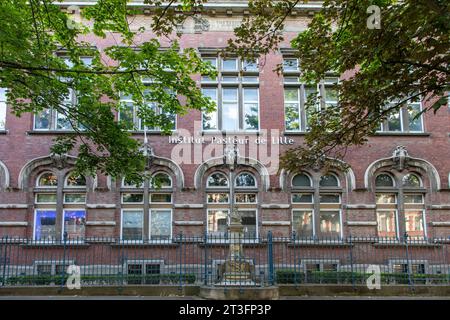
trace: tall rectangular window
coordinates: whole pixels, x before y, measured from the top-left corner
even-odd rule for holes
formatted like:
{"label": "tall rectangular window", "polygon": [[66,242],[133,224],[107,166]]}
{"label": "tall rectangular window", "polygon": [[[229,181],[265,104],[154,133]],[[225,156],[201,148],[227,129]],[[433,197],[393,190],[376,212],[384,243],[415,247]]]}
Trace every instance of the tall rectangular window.
{"label": "tall rectangular window", "polygon": [[217,68],[218,77],[214,79],[202,75],[202,91],[204,95],[211,98],[217,104],[217,111],[206,114],[204,112],[202,118],[203,126],[203,130],[254,131],[259,130],[259,70],[257,62],[252,62],[234,58],[208,57],[204,57],[204,61],[209,62]]}
{"label": "tall rectangular window", "polygon": [[150,240],[169,240],[171,237],[172,213],[170,209],[151,209],[150,226],[151,224],[150,231]]}
{"label": "tall rectangular window", "polygon": [[[380,123],[379,132],[409,132],[413,133],[424,132],[423,119],[422,109],[420,101],[414,101],[410,100],[400,106],[398,110],[394,110],[390,112],[386,119]],[[395,103],[389,104],[391,107],[395,105]]]}
{"label": "tall rectangular window", "polygon": [[297,58],[284,58],[283,63],[284,87],[284,110],[285,130],[292,132],[303,132],[308,130],[310,121],[312,116],[316,111],[323,110],[328,107],[336,107],[338,104],[338,93],[335,86],[338,82],[338,77],[327,77],[317,84],[308,84],[300,82],[300,71]]}
{"label": "tall rectangular window", "polygon": [[211,236],[219,236],[223,237],[227,232],[228,222],[228,216],[229,210],[225,209],[220,209],[214,210],[216,209],[212,210],[208,210],[208,234]]}
{"label": "tall rectangular window", "polygon": [[5,130],[6,116],[7,102],[6,93],[6,89],[4,88],[0,88],[0,130]]}
{"label": "tall rectangular window", "polygon": [[329,211],[321,210],[319,214],[319,218],[320,230],[322,236],[329,237],[340,237],[341,233],[341,229],[340,212],[338,211]]}
{"label": "tall rectangular window", "polygon": [[34,239],[38,241],[52,241],[56,239],[56,210],[48,209],[42,210],[36,210],[35,215],[34,235]]}
{"label": "tall rectangular window", "polygon": [[297,236],[298,237],[302,238],[307,237],[312,237],[313,235],[313,214],[312,210],[294,210],[293,213],[293,231],[295,231]]}
{"label": "tall rectangular window", "polygon": [[67,239],[83,239],[85,236],[86,212],[85,210],[72,210],[66,209],[68,210],[64,210],[64,226],[63,233],[67,231]]}
{"label": "tall rectangular window", "polygon": [[377,210],[376,215],[377,213],[377,231],[378,237],[385,238],[395,238],[397,234],[396,217],[396,210],[388,210],[384,209],[386,210]]}
{"label": "tall rectangular window", "polygon": [[122,240],[142,241],[143,237],[143,210],[136,209],[122,210]]}

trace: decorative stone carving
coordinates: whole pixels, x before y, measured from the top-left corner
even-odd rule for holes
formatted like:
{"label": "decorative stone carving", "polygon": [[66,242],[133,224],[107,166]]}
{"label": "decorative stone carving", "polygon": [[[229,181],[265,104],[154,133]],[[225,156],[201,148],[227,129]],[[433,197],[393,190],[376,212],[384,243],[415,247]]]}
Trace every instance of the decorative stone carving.
{"label": "decorative stone carving", "polygon": [[392,158],[394,163],[393,167],[399,171],[403,171],[406,167],[407,169],[408,162],[410,159],[409,155],[406,149],[406,147],[402,146],[397,146],[393,152]]}
{"label": "decorative stone carving", "polygon": [[66,167],[67,163],[67,154],[56,154],[54,153],[50,155],[50,156],[53,163],[53,166],[60,170]]}
{"label": "decorative stone carving", "polygon": [[209,31],[209,29],[210,25],[208,20],[204,18],[199,14],[195,14],[193,17],[194,21],[194,29],[195,33],[200,33]]}

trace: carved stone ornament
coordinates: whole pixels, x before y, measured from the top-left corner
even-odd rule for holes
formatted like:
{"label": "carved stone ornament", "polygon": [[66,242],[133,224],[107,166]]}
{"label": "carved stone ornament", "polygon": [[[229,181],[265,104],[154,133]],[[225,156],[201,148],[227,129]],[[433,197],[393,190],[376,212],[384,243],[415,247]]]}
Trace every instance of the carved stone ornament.
{"label": "carved stone ornament", "polygon": [[67,164],[67,154],[56,154],[54,153],[50,156],[53,162],[54,167],[55,167],[60,170],[64,168]]}
{"label": "carved stone ornament", "polygon": [[394,163],[393,167],[399,171],[400,171],[404,170],[407,166],[410,159],[410,158],[405,146],[398,146],[394,149],[392,157]]}
{"label": "carved stone ornament", "polygon": [[198,33],[205,32],[209,31],[210,25],[208,20],[204,18],[199,14],[195,14],[193,17],[194,23],[195,23],[194,28],[195,33]]}

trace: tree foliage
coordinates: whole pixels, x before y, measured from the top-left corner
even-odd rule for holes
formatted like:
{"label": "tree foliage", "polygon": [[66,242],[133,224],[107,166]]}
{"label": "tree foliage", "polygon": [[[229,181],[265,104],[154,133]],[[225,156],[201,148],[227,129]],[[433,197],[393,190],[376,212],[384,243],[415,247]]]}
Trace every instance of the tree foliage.
{"label": "tree foliage", "polygon": [[[190,108],[210,112],[215,106],[211,100],[204,97],[191,76],[198,73],[214,76],[215,72],[210,65],[204,63],[192,48],[181,50],[175,38],[169,47],[162,49],[159,40],[153,38],[144,42],[136,42],[137,36],[146,30],[131,31],[129,27],[129,15],[133,13],[126,7],[127,1],[115,0],[101,0],[82,12],[85,19],[94,23],[74,23],[53,0],[5,0],[0,2],[0,87],[8,88],[7,97],[13,113],[18,116],[28,112],[37,114],[47,109],[55,110],[69,121],[73,131],[58,138],[52,148],[53,153],[62,154],[74,151],[78,154],[77,167],[79,172],[92,174],[97,171],[113,176],[124,175],[139,181],[143,176],[145,161],[140,142],[133,138],[122,122],[116,122],[113,111],[118,111],[125,107],[120,101],[120,95],[131,96],[137,108],[143,126],[162,128],[162,132],[169,133],[172,123],[168,114],[185,114]],[[86,40],[86,35],[93,33],[99,40],[112,33],[117,42],[101,51]],[[72,89],[78,97],[73,105],[66,103]],[[156,113],[150,103],[157,103],[164,112]],[[92,63],[86,63],[84,57],[92,57]],[[115,64],[105,62],[111,59]]]}
{"label": "tree foliage", "polygon": [[[339,93],[339,108],[330,108],[315,112],[309,123],[310,130],[305,137],[305,144],[288,151],[281,159],[281,168],[297,170],[305,166],[326,162],[326,157],[343,158],[349,146],[364,144],[370,135],[374,133],[381,122],[395,112],[409,99],[423,99],[430,106],[422,111],[437,111],[448,99],[449,68],[450,2],[443,0],[416,0],[412,1],[376,0],[329,0],[323,2],[323,8],[314,15],[307,29],[299,34],[291,43],[299,60],[303,82],[316,84],[330,72],[344,76],[336,87]],[[250,2],[251,13],[236,30],[238,38],[230,41],[230,48],[244,55],[250,54],[254,47],[263,55],[277,49],[283,37],[280,32],[293,6],[303,1],[290,0],[278,2],[254,0]],[[371,18],[367,10],[371,5],[377,5],[381,10],[381,29],[369,28],[367,23]],[[314,105],[318,97],[311,97],[306,105]]]}

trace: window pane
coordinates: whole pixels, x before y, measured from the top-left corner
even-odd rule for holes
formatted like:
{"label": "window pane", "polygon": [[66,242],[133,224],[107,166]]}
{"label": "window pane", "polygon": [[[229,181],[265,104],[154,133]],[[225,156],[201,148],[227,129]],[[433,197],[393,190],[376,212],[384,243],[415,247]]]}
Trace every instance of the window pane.
{"label": "window pane", "polygon": [[64,202],[67,203],[86,203],[86,194],[77,194],[67,193],[69,194],[64,194]]}
{"label": "window pane", "polygon": [[421,110],[420,104],[415,103],[417,104],[408,104],[407,107],[409,125],[409,129],[410,131],[421,132],[423,131],[422,122],[422,115],[418,116],[420,114]]}
{"label": "window pane", "polygon": [[394,194],[376,194],[376,203],[379,204],[396,204],[396,195]]}
{"label": "window pane", "polygon": [[256,186],[256,182],[254,176],[248,173],[240,173],[236,178],[236,187],[254,187]]}
{"label": "window pane", "polygon": [[322,235],[325,236],[334,236],[332,237],[340,236],[341,227],[340,226],[340,213],[337,211],[320,211],[320,219],[319,217],[320,223],[320,230]]}
{"label": "window pane", "polygon": [[56,194],[43,194],[41,193],[36,195],[36,203],[55,203],[57,202],[57,198]]}
{"label": "window pane", "polygon": [[385,174],[381,174],[376,177],[376,182],[375,180],[376,187],[392,187],[394,186],[394,182],[392,178],[389,175]]}
{"label": "window pane", "polygon": [[300,129],[300,121],[299,104],[297,103],[285,103],[285,126],[286,130],[293,131],[301,130]]}
{"label": "window pane", "polygon": [[151,240],[160,239],[170,239],[171,233],[171,223],[172,225],[171,217],[172,215],[170,210],[151,210]]}
{"label": "window pane", "polygon": [[419,194],[414,194],[412,195],[404,195],[404,203],[407,204],[423,204],[423,196]]}
{"label": "window pane", "polygon": [[85,177],[81,175],[80,176],[73,174],[71,174],[67,177],[66,182],[66,186],[71,187],[85,187],[86,185],[86,181]]}
{"label": "window pane", "polygon": [[244,228],[244,237],[248,237],[253,238],[257,236],[256,215],[256,211],[254,210],[239,210],[239,213],[241,217],[242,224]]}
{"label": "window pane", "polygon": [[283,71],[298,71],[298,59],[294,58],[287,58],[283,60]]}
{"label": "window pane", "polygon": [[295,176],[294,177],[292,181],[292,185],[296,187],[311,187],[311,181],[309,177],[307,175],[303,174],[299,174]]}
{"label": "window pane", "polygon": [[391,131],[402,131],[401,121],[400,116],[400,112],[398,111],[388,116],[388,130]]}
{"label": "window pane", "polygon": [[407,174],[407,175],[403,177],[403,185],[406,187],[419,187],[421,186],[421,182],[419,178],[416,175],[412,174]]}
{"label": "window pane", "polygon": [[237,59],[223,59],[222,62],[222,70],[227,71],[236,71],[237,69]]}
{"label": "window pane", "polygon": [[142,240],[143,230],[143,210],[127,210],[123,211],[122,230],[122,240]]}
{"label": "window pane", "polygon": [[297,77],[293,77],[285,76],[284,78],[284,82],[287,83],[295,83],[299,82],[299,78]]}
{"label": "window pane", "polygon": [[239,193],[235,195],[235,202],[238,203],[256,203],[256,194],[249,194]]}
{"label": "window pane", "polygon": [[255,62],[245,61],[244,59],[243,64],[243,71],[258,71],[258,64],[255,60]]}
{"label": "window pane", "polygon": [[170,194],[151,194],[151,202],[154,203],[171,203],[172,201],[172,195]]}
{"label": "window pane", "polygon": [[378,210],[377,213],[377,226],[378,236],[381,237],[387,237],[392,238],[396,237],[397,232],[396,231],[396,212],[395,210],[385,211]]}
{"label": "window pane", "polygon": [[301,194],[297,193],[292,195],[292,202],[295,203],[312,203],[313,201],[313,195],[311,194]]}
{"label": "window pane", "polygon": [[228,210],[209,210],[208,213],[208,234],[210,235],[219,236],[223,236],[227,232],[228,220]]}
{"label": "window pane", "polygon": [[55,174],[50,172],[49,172],[42,174],[39,178],[38,182],[38,186],[53,187],[57,186],[57,178]]}
{"label": "window pane", "polygon": [[56,129],[59,130],[72,130],[73,128],[71,123],[65,114],[58,112],[57,111]]}
{"label": "window pane", "polygon": [[312,237],[313,235],[313,225],[312,221],[313,217],[312,211],[302,211],[297,210],[293,211],[293,229],[296,233],[297,237]]}
{"label": "window pane", "polygon": [[45,109],[35,115],[34,128],[38,130],[42,130],[46,129],[47,130],[51,129],[51,109]]}
{"label": "window pane", "polygon": [[[217,110],[210,113],[203,113],[203,129],[206,130],[217,130],[218,128],[218,123]],[[202,90],[202,94],[207,97],[208,97],[213,101],[216,103],[216,109],[217,107],[217,89],[215,88],[203,88]]]}
{"label": "window pane", "polygon": [[56,237],[56,210],[36,210],[35,236],[35,240],[42,241],[54,240]]}
{"label": "window pane", "polygon": [[260,79],[256,76],[245,76],[241,78],[244,83],[257,83],[259,80]]}
{"label": "window pane", "polygon": [[220,173],[215,173],[211,175],[210,175],[208,179],[207,186],[210,187],[224,187],[228,186],[228,180],[224,174]]}
{"label": "window pane", "polygon": [[338,187],[339,185],[337,178],[333,175],[328,174],[321,177],[320,182],[320,186],[323,187]]}
{"label": "window pane", "polygon": [[64,232],[67,232],[68,239],[84,238],[85,234],[86,213],[85,210],[64,210]]}
{"label": "window pane", "polygon": [[228,203],[229,201],[229,195],[226,193],[209,193],[211,194],[207,194],[207,202],[210,203]]}
{"label": "window pane", "polygon": [[299,90],[296,88],[285,88],[284,91],[284,98],[285,102],[298,102],[299,100]]}
{"label": "window pane", "polygon": [[165,173],[157,173],[157,174],[153,176],[152,183],[152,187],[157,188],[168,188],[172,187],[172,183],[171,179],[169,175]]}
{"label": "window pane", "polygon": [[222,78],[222,82],[227,83],[231,83],[238,82],[238,77],[232,76],[223,76]]}
{"label": "window pane", "polygon": [[125,193],[123,194],[122,195],[122,202],[125,203],[143,203],[143,194],[142,194]]}
{"label": "window pane", "polygon": [[327,86],[329,85],[325,86],[325,102],[327,107],[334,106],[336,106],[338,102],[338,93],[337,88],[336,88],[333,86]]}
{"label": "window pane", "polygon": [[237,95],[237,89],[223,89],[222,116],[222,130],[239,130],[239,115]]}
{"label": "window pane", "polygon": [[202,60],[205,62],[207,62],[211,64],[212,66],[216,68],[217,66],[217,59],[215,58],[203,58]]}
{"label": "window pane", "polygon": [[257,130],[259,127],[259,106],[258,89],[244,89],[244,129],[253,130]]}
{"label": "window pane", "polygon": [[134,106],[132,102],[125,102],[127,103],[122,104],[119,113],[119,118],[122,125],[128,130],[132,130],[135,128],[134,119]]}
{"label": "window pane", "polygon": [[320,202],[323,203],[340,203],[340,195],[337,194],[329,195],[324,194],[326,195],[321,194],[320,197]]}
{"label": "window pane", "polygon": [[424,236],[424,227],[423,214],[422,210],[405,210],[405,217],[406,231],[408,235],[408,237],[413,238],[423,238]]}

